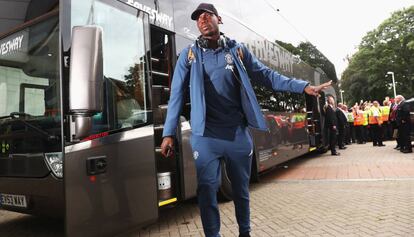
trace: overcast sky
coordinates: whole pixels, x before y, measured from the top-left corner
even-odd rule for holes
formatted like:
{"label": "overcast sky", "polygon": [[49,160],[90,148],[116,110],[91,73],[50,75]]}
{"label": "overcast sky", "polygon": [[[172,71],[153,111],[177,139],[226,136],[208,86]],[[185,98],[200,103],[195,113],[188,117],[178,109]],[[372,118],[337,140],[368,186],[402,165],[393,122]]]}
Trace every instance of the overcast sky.
{"label": "overcast sky", "polygon": [[[276,39],[291,43],[297,46],[298,42],[308,40],[313,44],[335,65],[338,77],[339,78],[344,70],[347,66],[346,55],[350,56],[356,52],[356,48],[368,31],[375,29],[386,19],[390,17],[392,12],[414,5],[414,0],[262,0],[271,4],[274,8],[279,9],[279,14],[275,13],[271,24],[276,25],[276,31],[269,31],[269,25],[262,27],[261,32],[272,40]],[[255,13],[259,21],[263,22],[266,19],[261,19],[261,14]]]}

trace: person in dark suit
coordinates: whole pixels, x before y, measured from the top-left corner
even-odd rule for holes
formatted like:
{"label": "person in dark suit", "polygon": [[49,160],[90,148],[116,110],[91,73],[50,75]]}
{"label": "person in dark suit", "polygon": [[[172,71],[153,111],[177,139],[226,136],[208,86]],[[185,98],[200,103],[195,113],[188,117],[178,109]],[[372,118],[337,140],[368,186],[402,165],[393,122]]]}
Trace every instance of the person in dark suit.
{"label": "person in dark suit", "polygon": [[403,153],[413,153],[412,148],[410,135],[411,131],[410,110],[409,106],[410,106],[408,102],[402,96],[402,100],[399,104],[397,108],[396,118],[396,122],[398,127],[398,132],[399,140],[401,148],[400,151]]}
{"label": "person in dark suit", "polygon": [[345,145],[344,144],[345,132],[345,128],[347,124],[347,119],[344,111],[342,111],[342,106],[344,106],[340,103],[339,103],[335,111],[337,118],[337,127],[338,133],[337,140],[339,149],[346,149]]}
{"label": "person in dark suit", "polygon": [[339,155],[341,154],[336,151],[335,145],[336,146],[337,135],[338,129],[337,130],[338,125],[338,121],[337,116],[335,110],[335,100],[333,96],[332,95],[328,95],[328,103],[325,108],[326,114],[325,123],[325,127],[328,133],[329,146],[331,151],[332,156],[333,155]]}
{"label": "person in dark suit", "polygon": [[393,103],[391,105],[391,109],[389,117],[389,120],[392,125],[393,131],[393,133],[396,133],[396,140],[397,144],[395,148],[394,146],[394,149],[399,150],[401,149],[400,139],[399,130],[400,130],[398,125],[397,124],[397,112],[399,104],[404,100],[404,97],[401,95],[397,95],[394,99]]}

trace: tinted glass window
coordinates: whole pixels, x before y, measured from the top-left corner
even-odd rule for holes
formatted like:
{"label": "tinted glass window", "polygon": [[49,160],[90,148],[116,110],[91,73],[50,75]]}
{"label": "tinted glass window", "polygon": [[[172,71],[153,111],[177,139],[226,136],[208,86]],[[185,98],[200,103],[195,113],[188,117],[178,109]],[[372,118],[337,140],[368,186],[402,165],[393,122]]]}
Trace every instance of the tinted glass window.
{"label": "tinted glass window", "polygon": [[146,24],[144,14],[140,14],[123,11],[100,1],[81,1],[77,0],[72,2],[72,26],[92,24],[102,27],[103,31],[104,78],[104,83],[105,107],[103,112],[94,116],[94,133],[109,130],[140,126],[148,123],[150,111],[148,95],[147,70],[147,53],[145,41],[145,28]]}
{"label": "tinted glass window", "polygon": [[8,144],[9,149],[3,150],[1,154],[14,153],[25,153],[55,151],[60,151],[60,141],[56,139],[50,139],[50,135],[57,136],[61,134],[60,93],[59,70],[59,31],[58,16],[54,15],[32,24],[0,39],[0,143]]}

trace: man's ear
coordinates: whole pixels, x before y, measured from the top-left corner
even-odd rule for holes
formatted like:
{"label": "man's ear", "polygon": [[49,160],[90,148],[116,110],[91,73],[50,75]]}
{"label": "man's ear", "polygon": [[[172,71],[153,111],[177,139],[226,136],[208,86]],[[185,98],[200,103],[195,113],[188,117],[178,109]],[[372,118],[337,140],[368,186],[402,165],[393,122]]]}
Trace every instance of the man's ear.
{"label": "man's ear", "polygon": [[221,16],[218,16],[218,24],[223,24]]}

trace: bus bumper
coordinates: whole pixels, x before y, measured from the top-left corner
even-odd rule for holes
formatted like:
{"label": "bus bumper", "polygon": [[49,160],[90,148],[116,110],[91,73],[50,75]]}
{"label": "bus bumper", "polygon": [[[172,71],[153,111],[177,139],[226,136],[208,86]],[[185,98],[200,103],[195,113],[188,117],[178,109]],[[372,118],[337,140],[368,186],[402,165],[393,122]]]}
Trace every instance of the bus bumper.
{"label": "bus bumper", "polygon": [[10,204],[6,205],[0,205],[1,209],[28,214],[40,216],[44,216],[58,218],[63,218],[65,205],[64,204],[64,193],[63,180],[59,180],[50,174],[44,178],[24,178],[0,177],[0,195],[15,195],[24,196],[26,207],[12,206]]}

